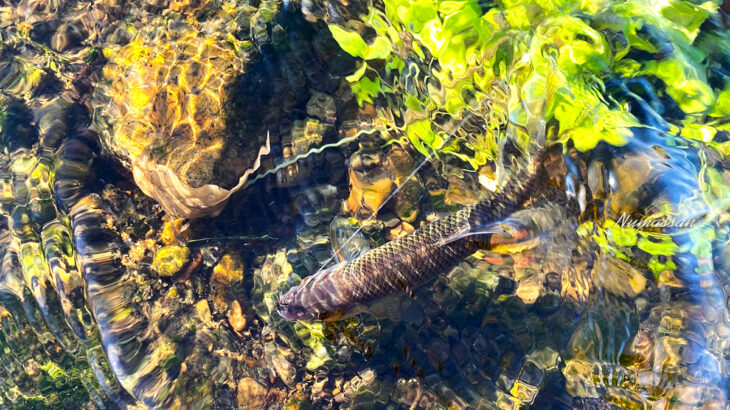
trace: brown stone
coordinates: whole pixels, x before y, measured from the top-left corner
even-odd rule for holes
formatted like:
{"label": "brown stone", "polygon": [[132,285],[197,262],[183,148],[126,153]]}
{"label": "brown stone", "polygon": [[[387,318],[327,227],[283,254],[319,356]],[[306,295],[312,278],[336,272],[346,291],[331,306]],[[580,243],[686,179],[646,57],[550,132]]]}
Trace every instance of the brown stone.
{"label": "brown stone", "polygon": [[268,389],[254,379],[249,377],[246,377],[238,381],[237,396],[237,401],[240,407],[244,409],[261,409],[265,407],[267,403],[267,399]]}
{"label": "brown stone", "polygon": [[388,175],[384,173],[373,173],[369,175],[360,173],[351,169],[349,173],[350,179],[350,194],[344,205],[345,212],[355,215],[364,216],[371,215],[377,211],[391,192],[394,185],[392,181]]}
{"label": "brown stone", "polygon": [[244,314],[243,314],[241,306],[238,300],[234,300],[228,313],[229,321],[232,327],[235,331],[240,332],[244,330],[247,324],[247,320]]}
{"label": "brown stone", "polygon": [[214,305],[215,309],[222,312],[226,310],[231,302],[235,297],[231,294],[232,287],[243,279],[243,274],[244,266],[240,256],[236,253],[228,253],[223,255],[218,263],[214,268],[210,281],[215,290]]}
{"label": "brown stone", "polygon": [[391,229],[387,238],[391,241],[403,236],[407,235],[415,230],[413,226],[406,222],[402,222],[392,229]]}

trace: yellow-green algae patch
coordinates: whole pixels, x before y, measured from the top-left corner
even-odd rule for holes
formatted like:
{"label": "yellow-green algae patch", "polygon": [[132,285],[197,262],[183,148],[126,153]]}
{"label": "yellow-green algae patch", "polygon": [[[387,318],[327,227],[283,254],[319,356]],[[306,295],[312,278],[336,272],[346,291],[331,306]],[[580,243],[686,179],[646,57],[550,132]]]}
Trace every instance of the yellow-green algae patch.
{"label": "yellow-green algae patch", "polygon": [[151,268],[161,276],[165,277],[169,277],[174,275],[183,267],[190,257],[190,252],[187,247],[175,246],[167,246],[160,248],[156,253]]}

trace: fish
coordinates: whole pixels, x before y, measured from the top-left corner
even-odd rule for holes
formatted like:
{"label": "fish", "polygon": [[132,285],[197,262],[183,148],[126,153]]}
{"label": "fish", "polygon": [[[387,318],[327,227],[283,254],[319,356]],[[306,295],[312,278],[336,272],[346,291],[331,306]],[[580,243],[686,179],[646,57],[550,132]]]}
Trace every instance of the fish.
{"label": "fish", "polygon": [[[510,214],[519,209],[534,193],[538,184],[538,170],[542,151],[538,151],[531,162],[499,191],[492,192],[483,200],[440,219],[436,220],[413,232],[364,253],[351,261],[343,261],[304,279],[300,284],[289,289],[279,300],[276,307],[280,316],[287,320],[313,320],[336,321],[356,315],[384,298],[403,292],[411,295],[416,288],[432,281],[440,275],[449,271],[465,258],[476,251],[525,242],[537,228],[525,226],[524,222],[508,218]],[[549,224],[540,217],[527,224]]]}

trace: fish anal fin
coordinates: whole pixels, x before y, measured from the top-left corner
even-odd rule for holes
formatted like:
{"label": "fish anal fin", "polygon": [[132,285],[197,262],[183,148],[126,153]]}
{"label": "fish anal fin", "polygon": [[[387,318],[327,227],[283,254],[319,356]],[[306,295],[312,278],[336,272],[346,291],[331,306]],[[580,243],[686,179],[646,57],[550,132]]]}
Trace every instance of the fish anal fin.
{"label": "fish anal fin", "polygon": [[396,322],[402,320],[402,302],[403,300],[400,294],[390,296],[372,304],[367,310],[378,318],[386,318]]}

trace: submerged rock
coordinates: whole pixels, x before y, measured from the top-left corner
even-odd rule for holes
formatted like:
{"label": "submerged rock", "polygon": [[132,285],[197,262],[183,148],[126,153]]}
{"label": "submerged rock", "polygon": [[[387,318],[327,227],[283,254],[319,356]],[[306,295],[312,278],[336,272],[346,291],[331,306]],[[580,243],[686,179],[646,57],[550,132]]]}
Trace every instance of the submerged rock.
{"label": "submerged rock", "polygon": [[237,387],[237,401],[239,406],[244,409],[260,409],[266,407],[267,403],[267,397],[268,389],[251,377],[246,377],[239,380]]}
{"label": "submerged rock", "polygon": [[232,303],[228,313],[229,322],[231,326],[235,331],[240,332],[244,331],[248,322],[248,321],[242,310],[241,305],[238,300],[234,300]]}
{"label": "submerged rock", "polygon": [[314,26],[276,1],[267,1],[255,8],[245,4],[229,3],[218,9],[205,2],[177,7],[174,1],[161,16],[150,17],[147,24],[136,24],[127,31],[130,41],[104,48],[103,53],[107,61],[95,82],[96,88],[92,102],[94,122],[101,134],[103,147],[129,170],[141,190],[158,201],[170,216],[193,218],[218,215],[232,195],[250,181],[250,175],[260,167],[276,173],[279,187],[299,185],[316,165],[299,157],[308,155],[309,150],[328,143],[338,143],[337,121],[340,113],[352,104],[353,99],[344,79],[353,60],[341,51],[323,25]]}
{"label": "submerged rock", "polygon": [[232,301],[238,305],[238,301],[233,300],[238,296],[237,294],[242,292],[237,288],[241,286],[244,268],[243,263],[240,257],[237,253],[227,253],[222,256],[217,265],[213,268],[213,272],[210,279],[210,284],[214,292],[214,302],[215,308],[219,311],[224,311]]}
{"label": "submerged rock", "polygon": [[384,164],[383,154],[378,151],[362,150],[353,154],[350,160],[349,176],[350,180],[350,194],[344,205],[344,211],[353,215],[364,216],[375,214],[394,188],[394,183]]}
{"label": "submerged rock", "polygon": [[104,82],[110,82],[109,87],[103,87],[97,92],[98,106],[94,113],[96,122],[103,133],[103,145],[129,167],[138,186],[147,194],[154,197],[171,215],[192,218],[219,213],[232,193],[241,188],[249,176],[259,165],[260,154],[268,153],[267,143],[248,133],[245,128],[233,126],[239,118],[231,112],[230,100],[237,91],[237,80],[241,74],[247,57],[239,41],[213,31],[221,27],[208,27],[206,32],[184,22],[171,20],[166,27],[150,26],[141,30],[131,42],[115,51],[107,51],[109,62],[103,69]]}
{"label": "submerged rock", "polygon": [[18,99],[11,97],[0,95],[0,145],[6,148],[11,152],[19,148],[30,148],[38,137],[36,129],[32,125],[33,119],[32,114],[28,108]]}
{"label": "submerged rock", "polygon": [[175,246],[164,246],[156,251],[152,264],[152,269],[161,276],[166,277],[171,277],[181,270],[190,257],[190,251],[187,247]]}

